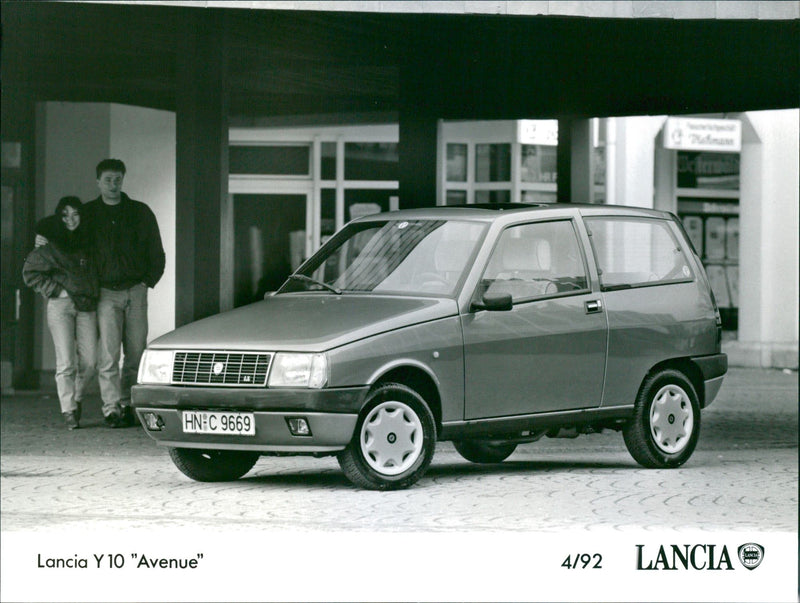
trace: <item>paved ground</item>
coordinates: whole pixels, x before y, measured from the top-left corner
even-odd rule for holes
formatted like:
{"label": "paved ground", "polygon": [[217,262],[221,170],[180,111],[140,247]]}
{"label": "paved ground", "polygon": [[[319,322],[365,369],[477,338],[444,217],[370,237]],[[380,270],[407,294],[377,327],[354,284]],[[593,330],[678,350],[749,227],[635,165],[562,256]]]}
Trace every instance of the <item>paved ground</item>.
{"label": "paved ground", "polygon": [[3,398],[0,408],[0,467],[2,532],[44,532],[56,528],[127,529],[163,527],[203,527],[231,530],[269,529],[279,531],[348,532],[560,531],[566,529],[593,530],[744,530],[797,531],[798,485],[798,374],[750,369],[732,369],[716,402],[704,413],[701,437],[695,455],[679,470],[644,470],[627,453],[620,434],[611,432],[572,439],[547,439],[520,447],[505,463],[492,466],[476,466],[462,459],[448,442],[440,444],[429,472],[415,487],[404,491],[381,493],[357,490],[346,481],[334,458],[263,457],[246,477],[234,483],[206,484],[193,482],[177,471],[166,453],[139,428],[112,431],[102,426],[98,403],[85,411],[81,429],[70,433],[61,424],[57,401],[52,395],[21,395]]}

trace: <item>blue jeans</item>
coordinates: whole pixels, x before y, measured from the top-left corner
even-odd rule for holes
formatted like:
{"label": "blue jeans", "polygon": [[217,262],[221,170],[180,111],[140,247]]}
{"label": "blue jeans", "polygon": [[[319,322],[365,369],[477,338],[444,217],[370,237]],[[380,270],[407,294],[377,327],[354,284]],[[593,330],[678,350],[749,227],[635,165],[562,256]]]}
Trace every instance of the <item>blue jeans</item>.
{"label": "blue jeans", "polygon": [[87,383],[94,377],[97,352],[97,312],[82,312],[77,310],[72,300],[68,297],[50,298],[47,303],[47,321],[53,340],[56,357],[56,366],[55,379],[62,412],[74,412],[82,401]]}
{"label": "blue jeans", "polygon": [[[121,412],[121,407],[130,406],[130,387],[136,383],[139,363],[146,344],[148,321],[147,286],[141,283],[128,289],[119,291],[101,288],[97,314],[100,336],[98,364],[98,377],[103,406],[103,415]],[[119,365],[122,351],[122,366]]]}

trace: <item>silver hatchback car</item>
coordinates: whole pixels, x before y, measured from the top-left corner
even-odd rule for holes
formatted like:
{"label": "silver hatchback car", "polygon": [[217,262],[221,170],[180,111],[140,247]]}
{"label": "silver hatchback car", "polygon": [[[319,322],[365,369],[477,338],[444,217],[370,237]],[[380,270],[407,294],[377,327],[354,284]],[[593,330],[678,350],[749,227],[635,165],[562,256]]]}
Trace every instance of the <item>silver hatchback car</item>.
{"label": "silver hatchback car", "polygon": [[350,222],[265,300],[186,325],[153,341],[144,354],[133,396],[134,408],[147,433],[167,448],[181,472],[199,481],[233,480],[247,474],[261,455],[336,455],[345,474],[357,487],[394,490],[415,484],[430,465],[437,441],[451,440],[462,457],[477,463],[499,463],[521,444],[548,437],[619,430],[633,458],[644,467],[679,467],[691,456],[700,435],[701,410],[715,399],[728,365],[721,348],[721,321],[704,269],[676,216],[658,211],[601,205],[504,205],[412,209],[375,215]]}

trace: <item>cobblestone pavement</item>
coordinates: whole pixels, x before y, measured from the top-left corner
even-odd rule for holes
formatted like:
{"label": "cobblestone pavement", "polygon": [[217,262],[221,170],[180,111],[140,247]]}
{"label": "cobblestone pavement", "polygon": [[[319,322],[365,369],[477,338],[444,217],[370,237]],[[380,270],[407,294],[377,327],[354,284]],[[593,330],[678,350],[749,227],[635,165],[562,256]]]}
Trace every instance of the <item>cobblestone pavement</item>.
{"label": "cobblestone pavement", "polygon": [[703,414],[699,446],[690,461],[678,470],[647,470],[638,466],[627,453],[620,433],[610,432],[571,439],[545,439],[521,447],[502,465],[478,466],[463,460],[449,443],[440,443],[428,474],[414,487],[403,491],[383,493],[359,490],[349,485],[334,458],[262,457],[247,477],[232,483],[203,484],[189,480],[174,467],[164,449],[157,446],[140,428],[112,430],[103,427],[98,402],[86,405],[81,429],[71,433],[62,426],[56,398],[51,394],[5,396],[0,407],[0,517],[3,531],[46,531],[55,528],[130,529],[162,527],[185,527],[330,532],[560,531],[566,529],[593,530],[748,530],[797,531],[798,485],[798,379],[796,373],[732,368],[716,401]]}

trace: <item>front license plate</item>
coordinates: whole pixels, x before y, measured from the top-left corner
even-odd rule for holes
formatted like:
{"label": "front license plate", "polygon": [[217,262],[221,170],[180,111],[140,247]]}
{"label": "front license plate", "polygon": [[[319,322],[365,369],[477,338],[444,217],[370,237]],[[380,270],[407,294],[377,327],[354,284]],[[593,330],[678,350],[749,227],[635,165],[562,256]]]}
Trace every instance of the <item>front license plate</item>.
{"label": "front license plate", "polygon": [[254,436],[256,431],[253,413],[203,411],[183,411],[182,416],[183,433]]}

